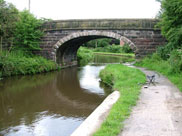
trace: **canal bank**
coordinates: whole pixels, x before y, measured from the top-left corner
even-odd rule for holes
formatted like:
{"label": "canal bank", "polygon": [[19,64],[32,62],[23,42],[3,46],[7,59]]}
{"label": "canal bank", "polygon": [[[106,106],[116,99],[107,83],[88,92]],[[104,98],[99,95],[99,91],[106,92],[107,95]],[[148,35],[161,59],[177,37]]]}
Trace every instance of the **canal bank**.
{"label": "canal bank", "polygon": [[139,96],[142,85],[146,82],[145,76],[140,70],[133,68],[128,67],[120,64],[108,64],[105,69],[101,71],[100,76],[102,81],[113,87],[113,89],[118,90],[120,93],[120,97],[116,103],[113,106],[108,116],[101,126],[99,130],[93,135],[96,136],[102,136],[100,135],[107,136],[117,136],[122,128],[123,128],[123,121],[128,117],[129,117],[131,110],[132,107],[135,106]]}
{"label": "canal bank", "polygon": [[135,55],[134,53],[117,53],[103,52],[93,52],[94,54],[99,55],[106,55],[115,56],[128,57],[133,57],[134,59]]}
{"label": "canal bank", "polygon": [[182,95],[177,87],[172,84],[166,77],[153,71],[147,70],[144,68],[138,68],[142,71],[147,75],[155,75],[155,80],[154,84],[149,85],[147,88],[142,88],[140,96],[136,106],[132,109],[132,112],[130,116],[124,123],[124,127],[122,131],[120,132],[119,136],[137,136],[141,135],[154,136],[181,136],[182,134],[182,129],[181,131],[182,123]]}
{"label": "canal bank", "polygon": [[93,111],[91,115],[89,115],[85,121],[70,135],[73,136],[91,136],[99,129],[101,125],[104,121],[108,115],[112,107],[116,102],[119,98],[120,97],[120,93],[117,91],[115,91],[109,95],[97,108]]}
{"label": "canal bank", "polygon": [[30,136],[32,135],[37,136],[42,135],[46,136],[51,135],[58,136],[60,135],[65,136],[69,136],[102,102],[110,93],[111,89],[103,85],[100,81],[99,74],[100,70],[104,69],[105,65],[109,63],[119,63],[122,59],[118,57],[97,56],[92,63],[83,67],[75,67],[64,69],[63,70],[35,75],[10,77],[11,78],[4,78],[0,83],[0,135],[13,136],[25,135]]}
{"label": "canal bank", "polygon": [[[109,115],[102,125],[99,131],[94,134],[94,136],[98,136],[102,135],[107,136],[114,136],[119,134],[119,136],[137,136],[142,135],[155,136],[153,135],[159,136],[163,135],[168,136],[182,136],[181,126],[182,127],[181,117],[182,113],[181,109],[182,105],[182,95],[177,87],[172,84],[167,78],[153,71],[147,70],[143,68],[138,68],[147,76],[154,76],[155,79],[153,83],[149,84],[138,82],[138,84],[144,85],[141,90],[141,94],[139,95],[139,99],[137,102],[135,107],[131,109],[132,104],[128,107],[131,107],[121,114],[122,107],[113,107]],[[107,73],[113,70],[107,66],[105,69],[107,69],[103,75],[108,75]],[[129,101],[125,100],[125,104],[131,102],[131,98]],[[122,94],[119,100],[120,101],[124,94],[125,93],[120,93]],[[113,108],[116,110],[115,114],[112,113]],[[126,89],[126,86],[122,85],[124,88],[121,89]],[[132,93],[128,91],[127,94]],[[110,67],[114,67],[111,64]],[[102,76],[101,79],[105,79]],[[122,106],[122,103],[118,104]],[[137,99],[133,100],[136,102]],[[115,76],[113,72],[111,73]],[[115,115],[117,116],[111,116]],[[123,118],[123,120],[120,119]],[[131,111],[131,116],[130,114]]]}

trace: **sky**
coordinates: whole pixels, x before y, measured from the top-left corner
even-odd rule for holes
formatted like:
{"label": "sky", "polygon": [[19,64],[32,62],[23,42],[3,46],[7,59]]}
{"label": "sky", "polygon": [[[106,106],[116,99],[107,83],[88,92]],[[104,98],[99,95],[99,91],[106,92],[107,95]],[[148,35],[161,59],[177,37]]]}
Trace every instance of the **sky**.
{"label": "sky", "polygon": [[[103,19],[122,18],[155,18],[155,17],[158,12],[160,8],[160,3],[155,0],[31,0],[31,13],[32,13],[39,18],[41,17],[51,19],[57,20],[74,19]],[[10,2],[14,4],[19,10],[28,9],[28,1],[30,0],[7,0],[5,1]]]}

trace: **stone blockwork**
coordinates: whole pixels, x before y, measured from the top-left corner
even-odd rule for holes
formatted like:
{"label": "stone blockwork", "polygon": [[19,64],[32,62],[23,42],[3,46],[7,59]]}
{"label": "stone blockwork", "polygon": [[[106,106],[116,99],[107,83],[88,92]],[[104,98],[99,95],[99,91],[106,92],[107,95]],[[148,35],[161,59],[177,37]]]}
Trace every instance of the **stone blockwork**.
{"label": "stone blockwork", "polygon": [[102,38],[106,38],[106,37],[110,38],[117,39],[124,42],[129,44],[134,51],[137,57],[142,57],[151,53],[155,51],[157,46],[164,45],[166,41],[161,34],[160,29],[154,27],[158,20],[148,19],[116,19],[114,20],[72,20],[54,21],[48,22],[43,25],[43,30],[44,28],[45,35],[42,39],[41,45],[42,51],[38,53],[48,58],[55,61],[62,65],[72,65],[72,63],[76,61],[76,54],[79,47],[84,43],[94,39]]}

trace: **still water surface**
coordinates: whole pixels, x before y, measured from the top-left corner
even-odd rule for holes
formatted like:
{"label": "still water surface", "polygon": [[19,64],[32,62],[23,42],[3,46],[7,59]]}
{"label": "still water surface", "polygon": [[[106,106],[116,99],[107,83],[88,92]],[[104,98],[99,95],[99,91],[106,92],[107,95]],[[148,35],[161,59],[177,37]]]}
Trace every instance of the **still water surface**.
{"label": "still water surface", "polygon": [[60,71],[30,76],[21,76],[6,78],[0,81],[0,136],[65,136],[69,136],[93,111],[105,98],[111,91],[111,90],[99,82],[99,71],[105,67],[106,63],[116,63],[120,62],[122,58],[116,57],[96,55],[94,61],[90,64],[83,67],[75,67],[64,69]]}

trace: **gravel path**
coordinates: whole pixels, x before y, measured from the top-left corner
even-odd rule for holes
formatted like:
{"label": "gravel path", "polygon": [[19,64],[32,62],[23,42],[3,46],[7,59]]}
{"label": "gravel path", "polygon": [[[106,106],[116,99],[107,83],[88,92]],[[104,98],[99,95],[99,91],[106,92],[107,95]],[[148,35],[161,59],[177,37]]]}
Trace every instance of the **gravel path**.
{"label": "gravel path", "polygon": [[120,136],[182,136],[182,95],[179,91],[167,78],[152,71],[146,70],[142,68],[139,68],[147,75],[154,75],[155,73],[157,83],[154,85],[149,85],[147,89],[143,87],[137,104],[132,110],[132,112],[130,116],[124,123],[125,124],[124,128],[119,135]]}

